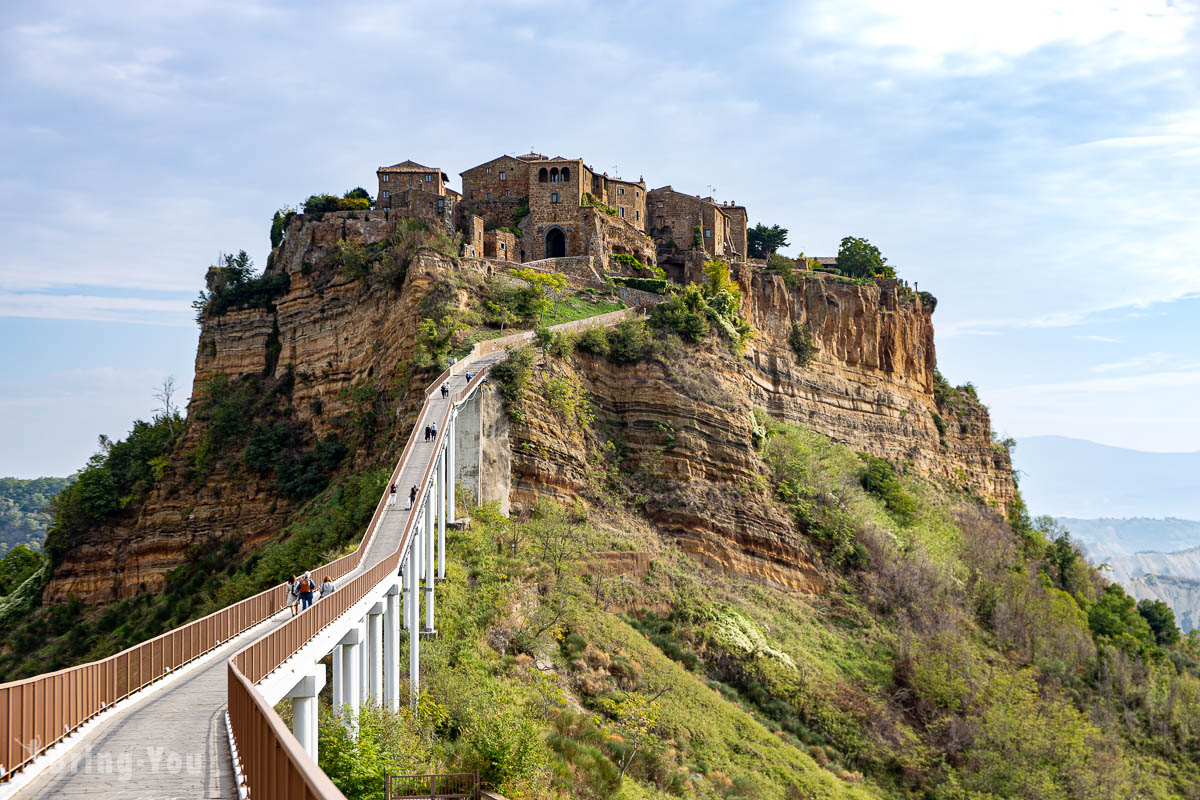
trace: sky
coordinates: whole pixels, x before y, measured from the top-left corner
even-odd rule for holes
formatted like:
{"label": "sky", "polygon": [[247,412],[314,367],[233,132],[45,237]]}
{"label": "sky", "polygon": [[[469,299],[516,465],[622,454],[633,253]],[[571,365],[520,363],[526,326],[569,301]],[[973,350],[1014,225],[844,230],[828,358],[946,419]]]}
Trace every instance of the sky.
{"label": "sky", "polygon": [[581,158],[598,170],[748,205],[751,221],[788,227],[792,254],[834,255],[843,235],[867,237],[908,280],[940,298],[934,318],[941,371],[954,383],[974,382],[1002,436],[1063,435],[1139,450],[1200,451],[1200,51],[1198,2],[819,0],[812,2],[407,2],[73,2],[8,0],[0,15],[0,476],[66,475],[83,466],[101,434],[118,437],[155,409],[154,388],[170,375],[188,396],[198,332],[190,305],[219,254],[244,249],[264,266],[272,212],[314,193],[375,186],[374,169],[409,158],[457,173],[502,153],[539,152]]}

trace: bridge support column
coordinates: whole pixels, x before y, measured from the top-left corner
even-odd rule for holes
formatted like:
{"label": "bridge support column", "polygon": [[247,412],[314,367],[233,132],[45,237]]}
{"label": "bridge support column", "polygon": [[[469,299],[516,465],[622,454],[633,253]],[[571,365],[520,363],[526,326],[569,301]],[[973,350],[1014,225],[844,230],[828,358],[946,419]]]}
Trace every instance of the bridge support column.
{"label": "bridge support column", "polygon": [[434,514],[436,509],[439,490],[436,468],[427,494],[425,523],[424,560],[425,584],[424,588],[425,598],[425,621],[424,630],[430,632],[434,630],[434,575],[435,563],[434,559],[435,531],[435,523]]}
{"label": "bridge support column", "polygon": [[341,707],[344,701],[342,694],[343,677],[342,676],[342,645],[334,645],[331,655],[331,661],[333,681],[332,690],[332,700],[333,708],[335,713],[340,713]]}
{"label": "bridge support column", "polygon": [[385,608],[383,618],[383,706],[392,713],[399,710],[399,692],[398,671],[400,622],[399,617],[399,586],[393,585],[388,590],[385,600]]}
{"label": "bridge support column", "polygon": [[418,573],[414,566],[418,542],[414,535],[408,554],[410,568],[407,573],[408,585],[406,592],[413,600],[409,607],[409,697],[411,710],[416,710],[420,690],[419,675],[419,603],[417,599],[419,583]]}
{"label": "bridge support column", "polygon": [[326,683],[326,669],[324,663],[318,663],[311,672],[298,682],[286,696],[293,699],[293,733],[305,751],[315,763],[318,759],[318,695]]}
{"label": "bridge support column", "polygon": [[447,521],[447,494],[449,490],[449,481],[447,477],[448,455],[454,449],[449,434],[453,429],[451,424],[448,428],[447,443],[440,458],[436,469],[439,486],[439,490],[437,494],[438,504],[437,569],[437,577],[442,580],[445,576],[445,533]]}
{"label": "bridge support column", "polygon": [[343,705],[340,711],[352,734],[357,735],[357,719],[360,708],[360,688],[359,684],[361,668],[361,628],[357,626],[346,633],[340,641],[342,659],[341,661],[342,695]]}
{"label": "bridge support column", "polygon": [[359,678],[359,703],[360,707],[367,705],[369,696],[369,669],[370,657],[368,617],[364,615],[359,621],[358,625],[360,640]]}
{"label": "bridge support column", "polygon": [[411,615],[411,595],[408,591],[408,582],[409,578],[408,574],[412,566],[406,554],[402,556],[402,561],[399,573],[400,583],[402,613],[401,614],[401,628],[408,631]]}
{"label": "bridge support column", "polygon": [[383,616],[385,609],[384,602],[380,601],[374,604],[368,612],[368,639],[367,656],[369,661],[368,668],[368,701],[382,708],[384,698],[383,687],[383,657],[384,643]]}
{"label": "bridge support column", "polygon": [[[448,428],[446,460],[446,508],[448,519],[451,523],[456,521],[456,505],[455,501],[456,479],[456,421],[457,415],[452,409],[452,413]],[[444,546],[439,549],[442,558],[439,564],[439,577],[445,578],[445,559]]]}

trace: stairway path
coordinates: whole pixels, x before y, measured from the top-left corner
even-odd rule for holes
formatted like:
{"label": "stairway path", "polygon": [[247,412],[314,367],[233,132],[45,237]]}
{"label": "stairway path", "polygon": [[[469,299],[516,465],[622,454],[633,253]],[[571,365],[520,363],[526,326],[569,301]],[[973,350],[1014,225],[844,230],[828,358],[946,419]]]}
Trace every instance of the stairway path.
{"label": "stairway path", "polygon": [[[52,800],[56,798],[101,797],[112,800],[190,800],[194,798],[232,800],[237,797],[224,719],[227,694],[227,658],[287,622],[291,615],[283,610],[269,621],[198,660],[201,666],[167,686],[103,720],[73,745],[71,751],[13,796],[21,800]],[[411,512],[403,508],[411,485],[419,485],[434,454],[435,442],[418,438],[398,479],[397,505],[388,509],[359,569],[336,582],[340,587],[396,550]],[[418,430],[434,421],[440,424],[449,402],[435,391]],[[473,374],[486,369],[507,355],[500,353],[482,357],[471,365]],[[466,386],[465,376],[451,376],[445,383],[452,394]]]}

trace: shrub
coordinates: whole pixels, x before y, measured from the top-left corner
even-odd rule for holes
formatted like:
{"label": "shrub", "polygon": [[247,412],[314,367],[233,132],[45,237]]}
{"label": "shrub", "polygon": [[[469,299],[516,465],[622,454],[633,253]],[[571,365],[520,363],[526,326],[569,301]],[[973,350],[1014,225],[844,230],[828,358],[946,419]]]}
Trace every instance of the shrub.
{"label": "shrub", "polygon": [[289,206],[285,206],[274,213],[270,233],[270,242],[272,249],[279,247],[283,242],[285,238],[287,229],[297,212]]}
{"label": "shrub", "polygon": [[577,349],[597,355],[606,356],[610,353],[610,346],[607,329],[599,327],[587,329],[579,335],[576,345]]}
{"label": "shrub", "polygon": [[620,363],[632,363],[640,360],[645,356],[650,344],[650,339],[644,322],[638,318],[617,324],[607,331],[607,338],[610,350],[609,357],[613,360]]}
{"label": "shrub", "polygon": [[244,250],[235,255],[226,255],[224,266],[211,266],[206,276],[207,291],[202,291],[192,305],[196,313],[196,321],[201,323],[205,319],[222,315],[228,311],[243,308],[258,308],[273,310],[274,301],[286,293],[290,287],[290,276],[285,273],[266,273],[253,278],[253,263]]}
{"label": "shrub", "polygon": [[371,198],[362,188],[347,192],[341,199],[335,195],[323,194],[316,194],[307,198],[303,205],[303,212],[307,214],[351,210],[368,210],[371,205]]}
{"label": "shrub", "polygon": [[524,419],[521,403],[527,385],[532,376],[532,367],[535,356],[532,347],[525,347],[510,351],[506,359],[494,365],[488,374],[496,384],[511,418],[517,422]]}
{"label": "shrub", "polygon": [[860,474],[860,483],[866,491],[882,500],[890,514],[902,525],[911,525],[915,520],[918,509],[916,501],[905,492],[893,467],[887,460],[863,454],[865,465]]}
{"label": "shrub", "polygon": [[836,264],[841,274],[851,278],[896,278],[895,269],[888,265],[878,248],[864,238],[844,237],[840,244]]}
{"label": "shrub", "polygon": [[656,307],[651,317],[651,323],[655,328],[673,331],[689,342],[700,342],[712,331],[708,319],[708,305],[701,288],[698,284],[693,283]]}
{"label": "shrub", "polygon": [[810,328],[806,322],[802,324],[793,324],[789,338],[789,343],[796,356],[797,364],[802,367],[807,366],[811,361],[816,352],[816,348]]}
{"label": "shrub", "polygon": [[614,284],[640,290],[659,294],[663,294],[670,282],[664,278],[650,278],[615,276],[607,276],[607,279]]}

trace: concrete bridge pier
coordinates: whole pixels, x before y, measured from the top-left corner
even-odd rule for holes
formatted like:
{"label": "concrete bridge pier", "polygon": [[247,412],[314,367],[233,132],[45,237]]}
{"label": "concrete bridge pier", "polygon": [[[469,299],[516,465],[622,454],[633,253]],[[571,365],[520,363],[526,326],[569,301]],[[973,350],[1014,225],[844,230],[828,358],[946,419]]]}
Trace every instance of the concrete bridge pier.
{"label": "concrete bridge pier", "polygon": [[434,629],[434,580],[435,558],[434,550],[436,533],[435,528],[435,515],[438,504],[436,498],[440,491],[436,468],[426,496],[424,547],[423,563],[425,576],[424,592],[425,596],[425,624],[422,632],[431,633]]}
{"label": "concrete bridge pier", "polygon": [[371,703],[382,706],[384,698],[383,679],[383,667],[384,633],[383,617],[385,610],[385,605],[384,601],[378,601],[368,612],[368,645],[367,652],[369,664],[368,670],[369,680],[368,698]]}
{"label": "concrete bridge pier", "polygon": [[318,695],[326,683],[326,668],[322,662],[313,667],[312,671],[298,682],[285,697],[293,699],[293,733],[305,751],[315,763],[318,759]]}
{"label": "concrete bridge pier", "polygon": [[341,650],[340,670],[335,670],[335,682],[340,678],[342,685],[341,691],[343,704],[338,713],[343,713],[353,735],[357,729],[357,718],[360,708],[360,693],[361,629],[356,626],[348,631],[339,642]]}
{"label": "concrete bridge pier", "polygon": [[417,555],[418,545],[417,537],[414,536],[410,545],[408,556],[411,568],[407,571],[408,585],[406,594],[413,599],[409,606],[408,628],[409,636],[409,694],[410,708],[416,710],[420,686],[419,681],[419,603],[417,599],[419,582],[418,573],[413,563]]}
{"label": "concrete bridge pier", "polygon": [[383,620],[383,662],[384,666],[383,683],[383,706],[391,712],[399,711],[399,682],[400,632],[401,626],[399,616],[399,585],[393,585],[387,590]]}

